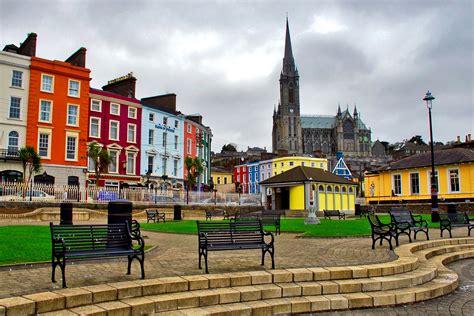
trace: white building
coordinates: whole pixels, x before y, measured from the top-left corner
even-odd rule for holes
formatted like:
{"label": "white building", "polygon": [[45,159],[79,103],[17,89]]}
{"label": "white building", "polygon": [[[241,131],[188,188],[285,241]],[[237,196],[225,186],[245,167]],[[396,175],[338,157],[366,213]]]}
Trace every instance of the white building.
{"label": "white building", "polygon": [[0,51],[0,181],[13,181],[22,177],[22,165],[18,158],[18,149],[25,146],[26,142],[26,131],[30,74],[31,57],[12,52]]}

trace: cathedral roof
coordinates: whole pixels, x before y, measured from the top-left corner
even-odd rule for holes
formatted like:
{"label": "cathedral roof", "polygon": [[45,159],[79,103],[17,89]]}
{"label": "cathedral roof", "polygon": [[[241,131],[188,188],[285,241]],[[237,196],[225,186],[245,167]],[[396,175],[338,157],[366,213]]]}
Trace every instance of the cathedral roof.
{"label": "cathedral roof", "polygon": [[328,116],[317,115],[313,116],[301,116],[301,128],[313,128],[330,129],[334,128],[336,123],[336,117],[334,116]]}

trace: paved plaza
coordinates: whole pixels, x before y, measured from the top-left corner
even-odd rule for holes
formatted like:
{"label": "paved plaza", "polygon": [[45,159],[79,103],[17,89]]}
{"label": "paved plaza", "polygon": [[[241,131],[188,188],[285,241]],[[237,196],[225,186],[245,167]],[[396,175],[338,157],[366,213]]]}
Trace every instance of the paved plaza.
{"label": "paved plaza", "polygon": [[[394,261],[397,257],[394,252],[389,250],[388,245],[376,246],[375,250],[371,250],[371,241],[370,237],[350,238],[300,238],[295,234],[284,234],[276,236],[275,249],[276,268],[316,267],[358,265]],[[197,237],[193,235],[172,234],[142,231],[147,244],[157,246],[146,255],[145,271],[147,279],[170,276],[198,275],[204,272],[197,267]],[[444,297],[425,302],[396,307],[340,312],[339,315],[376,315],[381,313],[392,314],[439,314],[468,315],[467,311],[474,309],[474,260],[464,260],[453,263],[450,267],[460,274],[461,285],[455,292]],[[126,274],[126,258],[95,261],[81,261],[67,265],[66,274],[69,288],[97,284],[139,279],[139,270],[138,263],[134,262],[131,276]],[[0,278],[2,282],[0,289],[0,298],[60,289],[61,283],[51,284],[51,265],[47,263],[30,265],[21,265],[0,268]],[[259,271],[270,268],[269,256],[265,267],[260,266],[260,251],[238,251],[212,252],[209,256],[209,273],[220,273],[244,271]],[[465,230],[455,229],[453,237],[467,236]],[[430,233],[430,239],[439,239],[439,230],[433,229]],[[402,236],[400,244],[405,244],[409,241]],[[56,278],[60,278],[59,269]]]}

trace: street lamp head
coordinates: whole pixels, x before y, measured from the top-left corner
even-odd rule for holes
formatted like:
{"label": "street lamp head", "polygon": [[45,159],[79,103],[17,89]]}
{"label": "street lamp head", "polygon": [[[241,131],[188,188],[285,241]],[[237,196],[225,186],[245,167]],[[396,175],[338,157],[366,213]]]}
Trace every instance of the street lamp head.
{"label": "street lamp head", "polygon": [[432,100],[436,99],[434,98],[436,97],[432,96],[431,92],[429,91],[428,90],[424,98],[422,99],[425,101],[426,101],[427,106],[430,110],[432,107]]}

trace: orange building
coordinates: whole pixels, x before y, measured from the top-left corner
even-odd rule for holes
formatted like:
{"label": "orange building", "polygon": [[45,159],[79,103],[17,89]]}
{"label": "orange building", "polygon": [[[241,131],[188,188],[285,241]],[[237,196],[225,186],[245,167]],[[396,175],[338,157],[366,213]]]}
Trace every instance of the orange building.
{"label": "orange building", "polygon": [[42,174],[35,176],[34,182],[53,183],[58,185],[71,184],[84,185],[87,168],[87,147],[88,127],[90,70],[85,67],[86,49],[82,47],[64,62],[55,60],[53,61],[35,57],[31,57],[29,98],[28,111],[26,144],[34,147],[40,156],[42,164]]}

